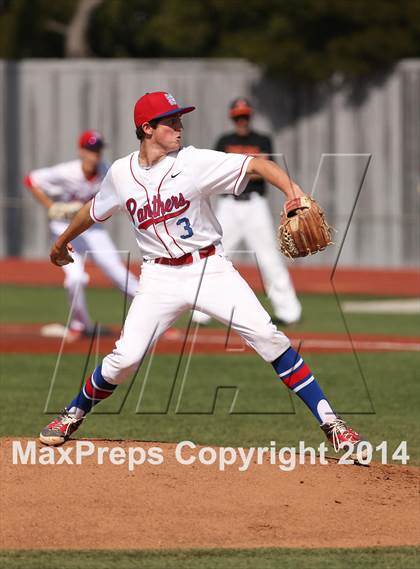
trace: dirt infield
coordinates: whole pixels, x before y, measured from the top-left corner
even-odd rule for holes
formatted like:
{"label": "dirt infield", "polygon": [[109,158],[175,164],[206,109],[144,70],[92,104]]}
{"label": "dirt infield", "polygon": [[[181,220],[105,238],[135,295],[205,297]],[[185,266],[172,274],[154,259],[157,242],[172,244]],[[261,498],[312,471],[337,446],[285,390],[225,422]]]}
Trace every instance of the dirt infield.
{"label": "dirt infield", "polygon": [[[259,465],[254,462],[246,472],[240,472],[236,464],[221,472],[216,465],[208,466],[198,463],[186,467],[175,459],[175,444],[95,440],[96,447],[142,447],[146,450],[153,446],[161,447],[164,458],[163,465],[142,464],[129,471],[126,464],[117,466],[106,461],[102,466],[90,457],[80,465],[12,465],[12,439],[2,439],[0,447],[2,478],[0,529],[0,548],[23,549],[114,549],[300,547],[352,547],[414,545],[419,543],[418,488],[420,468],[372,464],[368,467],[338,465],[335,459],[328,459],[328,465],[301,465],[286,473],[267,461]],[[20,439],[23,445],[30,439]]]}
{"label": "dirt infield", "polygon": [[[397,296],[420,296],[420,272],[415,269],[368,269],[339,267],[334,278],[334,287],[337,292],[344,294],[364,294]],[[63,282],[63,272],[47,261],[41,260],[30,260],[19,258],[7,258],[0,260],[0,284],[12,284],[50,286],[61,286]],[[292,265],[289,268],[295,286],[298,293],[332,293],[333,289],[330,281],[331,267],[303,267]],[[237,265],[238,269],[256,293],[263,290],[262,279],[256,267],[248,265]],[[90,276],[90,285],[100,287],[108,287],[112,286],[110,282],[97,267],[87,262],[87,270]],[[139,274],[139,266],[135,265],[134,274]]]}
{"label": "dirt infield", "polygon": [[[303,332],[288,331],[287,335],[291,340],[293,346],[301,352],[324,353],[345,353],[355,351],[360,352],[366,351],[373,352],[418,352],[420,348],[420,337],[358,334],[350,338],[344,334]],[[170,328],[156,344],[156,353],[172,353],[179,354],[184,349],[195,354],[216,353],[221,353],[225,354],[243,352],[255,353],[236,333],[223,329],[198,328],[196,332],[192,328],[187,335],[186,329]],[[1,324],[0,329],[0,353],[31,353],[35,354],[48,353],[85,354],[89,351],[91,340],[86,338],[64,343],[62,339],[58,338],[41,337],[41,324],[20,324]],[[100,338],[98,347],[95,342],[95,350],[103,352],[111,352],[115,341],[119,336],[120,331],[118,327],[113,327],[114,336]]]}

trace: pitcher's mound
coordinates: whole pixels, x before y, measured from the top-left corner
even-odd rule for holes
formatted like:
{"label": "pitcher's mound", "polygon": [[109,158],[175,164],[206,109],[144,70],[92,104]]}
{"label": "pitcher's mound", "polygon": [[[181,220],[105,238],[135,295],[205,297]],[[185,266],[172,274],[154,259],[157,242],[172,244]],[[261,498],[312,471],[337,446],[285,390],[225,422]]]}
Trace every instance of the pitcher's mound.
{"label": "pitcher's mound", "polygon": [[[221,472],[217,465],[207,466],[197,462],[191,466],[182,465],[175,457],[176,444],[94,440],[95,453],[77,466],[75,441],[69,442],[63,448],[66,458],[56,449],[49,451],[56,464],[39,464],[41,445],[32,443],[37,465],[13,464],[12,441],[19,441],[24,452],[30,439],[1,439],[0,453],[2,485],[0,527],[0,548],[107,549],[302,547],[353,547],[415,545],[419,543],[418,486],[420,469],[416,467],[392,466],[374,464],[368,467],[338,465],[332,458],[327,465],[299,465],[288,473],[267,461],[259,465],[254,461],[246,472],[238,471],[239,462]],[[153,446],[160,448],[164,463],[156,465],[146,463],[129,470],[127,463],[116,465],[110,464],[109,453],[122,462],[130,447],[142,447],[147,454]],[[106,447],[102,454],[103,464],[98,464],[98,447]],[[198,449],[184,452],[184,456],[198,454]],[[70,460],[75,464],[57,464],[60,460],[65,463]]]}

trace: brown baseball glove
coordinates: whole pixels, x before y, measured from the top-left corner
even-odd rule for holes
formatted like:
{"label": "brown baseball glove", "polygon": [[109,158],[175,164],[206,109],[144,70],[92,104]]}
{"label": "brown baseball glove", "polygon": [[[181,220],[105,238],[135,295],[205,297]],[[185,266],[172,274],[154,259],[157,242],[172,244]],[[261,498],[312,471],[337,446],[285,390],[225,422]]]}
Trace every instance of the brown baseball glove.
{"label": "brown baseball glove", "polygon": [[48,217],[50,220],[67,221],[71,220],[76,214],[84,204],[79,201],[72,201],[70,202],[56,202],[49,208],[48,213]]}
{"label": "brown baseball glove", "polygon": [[302,257],[316,253],[323,250],[329,245],[333,243],[331,239],[331,228],[328,224],[325,218],[324,212],[316,201],[308,196],[305,196],[289,200],[285,203],[281,217],[277,236],[280,249],[284,255],[290,258],[295,258]]}

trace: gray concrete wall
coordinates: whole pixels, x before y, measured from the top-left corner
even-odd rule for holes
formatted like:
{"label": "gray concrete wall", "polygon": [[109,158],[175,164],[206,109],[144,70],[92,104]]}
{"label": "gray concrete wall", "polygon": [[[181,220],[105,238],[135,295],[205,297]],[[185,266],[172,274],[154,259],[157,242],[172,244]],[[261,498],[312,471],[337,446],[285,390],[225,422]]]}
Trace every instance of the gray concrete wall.
{"label": "gray concrete wall", "polygon": [[[226,110],[231,99],[240,94],[252,97],[256,108],[254,127],[272,133],[279,161],[308,193],[313,192],[325,207],[329,220],[336,228],[337,247],[303,262],[310,264],[332,264],[336,257],[370,156],[369,168],[341,254],[340,264],[372,266],[402,266],[418,264],[419,225],[418,221],[420,134],[420,60],[408,60],[400,63],[391,74],[347,86],[297,90],[286,83],[269,81],[263,75],[259,67],[239,60],[29,60],[20,62],[0,62],[0,90],[2,129],[0,163],[0,255],[20,255],[28,257],[45,257],[49,247],[45,212],[27,193],[21,182],[24,173],[34,168],[71,159],[76,155],[76,140],[80,131],[87,128],[99,128],[109,142],[105,157],[112,160],[129,152],[137,147],[132,121],[132,108],[137,98],[146,91],[165,90],[172,92],[180,103],[195,104],[199,110],[185,118],[185,142],[200,147],[211,147],[218,136],[229,127]],[[129,249],[138,257],[131,230],[124,218],[116,216],[108,225],[120,249]],[[273,188],[269,196],[275,221],[283,201]]]}

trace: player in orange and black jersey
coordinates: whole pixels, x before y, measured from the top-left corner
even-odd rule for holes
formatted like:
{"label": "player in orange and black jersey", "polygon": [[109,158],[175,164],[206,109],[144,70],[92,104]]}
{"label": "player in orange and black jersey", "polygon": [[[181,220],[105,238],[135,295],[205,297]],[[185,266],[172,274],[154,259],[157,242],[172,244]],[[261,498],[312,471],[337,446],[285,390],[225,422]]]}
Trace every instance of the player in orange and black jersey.
{"label": "player in orange and black jersey", "polygon": [[[215,150],[230,153],[239,153],[257,156],[266,157],[272,160],[272,143],[270,137],[252,130],[250,122],[252,112],[252,108],[247,99],[243,98],[238,98],[233,101],[230,108],[229,114],[234,123],[234,131],[222,135],[216,143]],[[249,200],[252,191],[262,196],[266,194],[266,185],[262,178],[254,177],[248,184],[243,193],[239,196],[234,198],[238,200]]]}
{"label": "player in orange and black jersey", "polygon": [[[286,266],[281,257],[277,247],[271,211],[266,198],[267,187],[263,179],[253,174],[244,192],[237,196],[227,195],[220,196],[217,208],[217,217],[223,229],[223,245],[227,253],[236,251],[241,240],[245,241],[247,249],[256,255],[257,260],[268,296],[272,304],[274,313],[272,319],[275,324],[288,325],[298,322],[301,316],[301,306],[296,294]],[[229,116],[234,124],[234,131],[221,135],[215,146],[215,150],[228,153],[237,153],[273,159],[272,143],[269,136],[254,131],[251,127],[253,109],[249,101],[242,96],[233,101],[229,108]],[[195,311],[193,315],[193,321],[205,325],[211,319],[201,312]]]}

